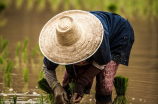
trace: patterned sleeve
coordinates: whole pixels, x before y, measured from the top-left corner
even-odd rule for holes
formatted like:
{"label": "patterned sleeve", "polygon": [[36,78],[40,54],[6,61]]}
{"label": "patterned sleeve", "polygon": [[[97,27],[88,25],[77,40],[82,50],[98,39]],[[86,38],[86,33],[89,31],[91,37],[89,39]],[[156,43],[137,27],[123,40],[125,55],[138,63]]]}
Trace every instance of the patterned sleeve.
{"label": "patterned sleeve", "polygon": [[57,68],[58,64],[56,64],[50,61],[45,57],[44,56],[43,63],[44,63],[43,68],[43,72],[46,79],[50,87],[52,87],[52,83],[55,81],[59,82],[58,81],[56,76],[56,72],[55,69]]}

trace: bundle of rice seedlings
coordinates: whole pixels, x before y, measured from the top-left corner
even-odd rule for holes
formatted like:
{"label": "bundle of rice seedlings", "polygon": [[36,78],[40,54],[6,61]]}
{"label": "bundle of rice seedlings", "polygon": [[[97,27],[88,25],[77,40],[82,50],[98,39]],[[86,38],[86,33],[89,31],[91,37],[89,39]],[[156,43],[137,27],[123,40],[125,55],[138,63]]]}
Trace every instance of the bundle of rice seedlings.
{"label": "bundle of rice seedlings", "polygon": [[55,101],[54,98],[54,94],[51,92],[53,92],[51,87],[49,85],[45,78],[42,78],[42,79],[38,81],[38,88],[39,88],[48,94],[47,97],[52,104],[56,103],[53,101]]}
{"label": "bundle of rice seedlings", "polygon": [[127,90],[128,82],[128,78],[123,76],[116,76],[114,79],[114,83],[113,83],[115,87],[116,93],[117,95],[112,104],[128,104],[128,102],[125,95]]}

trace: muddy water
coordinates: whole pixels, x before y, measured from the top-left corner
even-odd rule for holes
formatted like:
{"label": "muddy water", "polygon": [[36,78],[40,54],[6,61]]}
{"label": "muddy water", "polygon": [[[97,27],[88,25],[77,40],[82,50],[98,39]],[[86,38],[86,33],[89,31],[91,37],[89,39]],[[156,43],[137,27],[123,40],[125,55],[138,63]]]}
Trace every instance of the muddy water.
{"label": "muddy water", "polygon": [[[132,104],[158,104],[158,81],[157,83],[158,77],[158,29],[157,31],[158,25],[158,21],[151,22],[146,20],[138,19],[132,19],[128,21],[130,21],[133,26],[135,33],[135,42],[131,53],[129,65],[128,67],[121,65],[118,70],[117,75],[123,75],[129,78],[129,86],[127,91],[127,95]],[[29,38],[28,51],[28,56],[31,55],[33,47],[38,43],[39,34],[42,28],[47,21],[56,14],[62,11],[55,12],[51,12],[48,7],[44,12],[38,13],[35,9],[31,11],[27,11],[24,6],[18,10],[13,6],[10,6],[5,12],[5,16],[8,21],[4,27],[0,27],[0,33],[4,38],[9,40],[9,55],[8,60],[14,60],[15,63],[21,62],[21,58],[15,57],[15,51],[16,45],[18,41],[23,42],[26,36]],[[29,99],[36,98],[40,92],[37,88],[36,89],[39,73],[42,68],[42,56],[32,59],[29,56],[28,58],[27,64],[22,63],[14,65],[11,76],[11,87],[13,91],[8,91],[9,89],[5,87],[4,81],[4,77],[3,71],[0,71],[0,93],[11,93],[15,92],[19,94],[19,101],[25,101]],[[91,104],[89,103],[95,104],[95,81],[94,83],[90,95],[85,95],[81,103]],[[24,81],[22,73],[22,69],[26,67],[29,69],[29,82],[27,85]],[[64,73],[64,66],[58,66],[57,73],[59,81],[62,82],[63,73]],[[115,91],[113,91],[113,98],[116,96]],[[28,93],[24,95],[24,93]]]}

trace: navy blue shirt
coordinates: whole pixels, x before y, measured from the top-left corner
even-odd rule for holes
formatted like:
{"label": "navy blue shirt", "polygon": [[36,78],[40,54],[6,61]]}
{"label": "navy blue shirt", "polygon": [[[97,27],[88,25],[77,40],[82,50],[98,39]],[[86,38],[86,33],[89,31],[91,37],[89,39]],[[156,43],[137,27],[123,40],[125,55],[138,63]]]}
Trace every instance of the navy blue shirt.
{"label": "navy blue shirt", "polygon": [[[129,59],[130,53],[134,40],[134,32],[132,27],[129,22],[122,17],[116,14],[107,12],[99,11],[90,11],[90,13],[91,13],[95,16],[100,20],[102,24],[104,29],[104,33],[103,40],[100,47],[99,48],[96,53],[92,56],[94,61],[100,65],[104,65],[111,61],[112,60],[113,60],[118,63],[128,66]],[[50,61],[46,58],[44,56],[44,63],[47,67],[49,70],[49,68],[52,69],[56,68],[59,65]]]}

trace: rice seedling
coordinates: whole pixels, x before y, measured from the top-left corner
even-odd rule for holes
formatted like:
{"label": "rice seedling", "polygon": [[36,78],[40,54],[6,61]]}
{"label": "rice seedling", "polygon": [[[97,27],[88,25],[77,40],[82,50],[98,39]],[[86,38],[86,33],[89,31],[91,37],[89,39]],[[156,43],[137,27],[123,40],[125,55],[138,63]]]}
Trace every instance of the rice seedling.
{"label": "rice seedling", "polygon": [[18,103],[17,102],[17,96],[16,94],[13,96],[13,100],[14,104]]}
{"label": "rice seedling", "polygon": [[35,1],[33,0],[27,0],[27,5],[28,3],[27,8],[29,10],[31,10],[32,9],[34,5],[33,5]]}
{"label": "rice seedling", "polygon": [[3,64],[3,60],[4,60],[0,55],[0,64]]}
{"label": "rice seedling", "polygon": [[25,38],[23,46],[23,50],[24,52],[27,47],[29,40],[28,38]]}
{"label": "rice seedling", "polygon": [[23,70],[23,75],[25,83],[28,83],[28,70],[29,69],[25,68]]}
{"label": "rice seedling", "polygon": [[21,42],[19,42],[17,43],[16,52],[16,56],[19,56],[19,54],[21,46]]}
{"label": "rice seedling", "polygon": [[38,7],[37,8],[38,12],[40,12],[44,9],[46,5],[45,6],[46,2],[45,0],[38,0]]}
{"label": "rice seedling", "polygon": [[16,0],[16,6],[18,9],[22,6],[23,0]]}
{"label": "rice seedling", "polygon": [[6,73],[5,76],[6,86],[10,88],[10,73]]}
{"label": "rice seedling", "polygon": [[4,9],[8,8],[7,7],[6,3],[5,3],[1,1],[0,2],[0,14]]}
{"label": "rice seedling", "polygon": [[0,104],[5,104],[5,100],[4,97],[0,96]]}
{"label": "rice seedling", "polygon": [[[60,3],[60,0],[50,0],[48,1],[51,5],[51,9],[52,11],[56,11]],[[73,1],[74,1],[75,0],[73,0]]]}
{"label": "rice seedling", "polygon": [[39,77],[39,79],[42,79],[44,75],[43,72],[43,68],[40,72]]}
{"label": "rice seedling", "polygon": [[8,56],[8,48],[6,48],[4,54],[3,58],[4,57],[5,60]]}
{"label": "rice seedling", "polygon": [[69,91],[71,92],[72,96],[74,95],[74,91],[75,83],[72,81],[73,82],[69,83]]}
{"label": "rice seedling", "polygon": [[0,53],[2,53],[7,46],[8,44],[8,40],[3,40],[3,38],[1,38],[1,49]]}
{"label": "rice seedling", "polygon": [[40,96],[40,104],[44,104],[43,97],[42,93]]}
{"label": "rice seedling", "polygon": [[6,67],[5,73],[10,73],[13,68],[13,61],[9,61],[8,65],[7,63],[7,69]]}
{"label": "rice seedling", "polygon": [[32,53],[31,58],[33,59],[35,56],[37,49],[38,48],[34,47]]}
{"label": "rice seedling", "polygon": [[27,59],[27,49],[24,49],[23,56],[23,62],[26,63]]}
{"label": "rice seedling", "polygon": [[112,3],[107,6],[107,7],[110,12],[115,13],[116,13],[117,9],[117,5],[114,3]]}
{"label": "rice seedling", "polygon": [[46,99],[48,102],[48,103],[55,104],[55,99],[54,94],[47,94]]}
{"label": "rice seedling", "polygon": [[128,104],[129,102],[127,100],[125,95],[127,90],[128,82],[128,78],[123,76],[116,76],[114,79],[114,84],[116,92],[117,95],[112,104]]}

